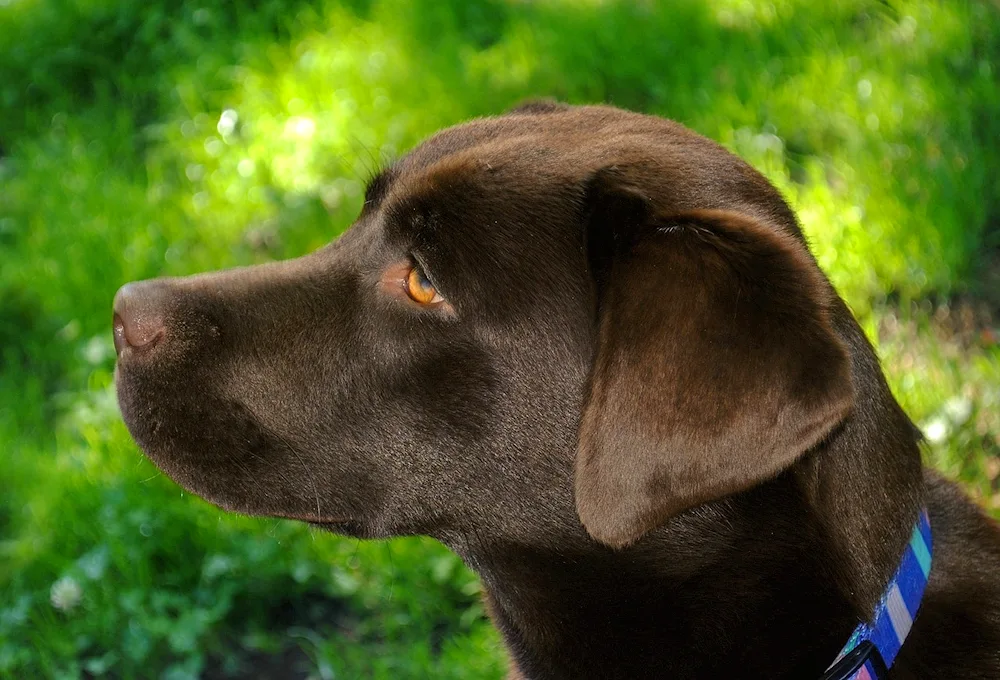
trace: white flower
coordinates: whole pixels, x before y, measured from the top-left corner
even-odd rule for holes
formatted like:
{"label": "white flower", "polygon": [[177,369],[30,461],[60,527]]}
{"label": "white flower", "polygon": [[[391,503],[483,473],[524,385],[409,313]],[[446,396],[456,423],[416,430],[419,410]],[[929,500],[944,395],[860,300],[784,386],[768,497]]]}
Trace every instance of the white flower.
{"label": "white flower", "polygon": [[50,601],[53,607],[66,613],[78,605],[82,596],[82,589],[75,579],[68,576],[64,576],[51,585],[50,594]]}

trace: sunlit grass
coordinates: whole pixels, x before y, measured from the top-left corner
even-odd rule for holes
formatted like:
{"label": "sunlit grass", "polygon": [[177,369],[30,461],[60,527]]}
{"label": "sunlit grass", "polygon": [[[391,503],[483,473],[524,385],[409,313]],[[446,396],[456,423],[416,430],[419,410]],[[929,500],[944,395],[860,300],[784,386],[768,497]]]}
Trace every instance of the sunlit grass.
{"label": "sunlit grass", "polygon": [[981,275],[1000,206],[1000,93],[995,72],[1000,54],[1000,17],[988,3],[876,2],[573,2],[453,1],[257,2],[245,7],[180,1],[18,0],[0,4],[0,444],[0,676],[193,677],[207,668],[237,674],[262,657],[283,658],[318,677],[500,677],[504,665],[495,634],[483,619],[475,581],[456,558],[426,539],[364,544],[323,535],[291,523],[232,517],[181,491],[138,454],[117,414],[111,389],[110,303],[116,288],[127,280],[251,263],[300,254],[335,238],[358,213],[365,177],[436,129],[543,94],[574,102],[605,101],[678,119],[743,156],[770,177],[796,208],[818,259],[880,347],[894,391],[917,423],[930,432],[927,458],[997,508],[1000,353],[988,314],[960,333],[946,316],[962,314],[952,295],[985,292]]}

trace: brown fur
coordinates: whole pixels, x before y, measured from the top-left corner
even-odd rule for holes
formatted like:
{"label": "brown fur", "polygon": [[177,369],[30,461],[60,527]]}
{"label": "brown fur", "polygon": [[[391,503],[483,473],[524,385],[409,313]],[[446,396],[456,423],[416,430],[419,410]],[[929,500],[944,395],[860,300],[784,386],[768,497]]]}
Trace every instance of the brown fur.
{"label": "brown fur", "polygon": [[[118,295],[118,397],[129,429],[150,457],[178,482],[226,509],[300,519],[355,537],[431,534],[456,551],[483,579],[488,607],[511,652],[514,678],[807,678],[821,675],[857,623],[869,615],[899,559],[921,505],[929,508],[935,540],[934,567],[924,603],[891,677],[1000,678],[1000,530],[948,483],[921,469],[917,431],[894,401],[865,335],[811,258],[791,210],[764,178],[724,149],[675,123],[609,108],[537,104],[440,132],[373,180],[357,224],[333,245],[297,260],[201,276],[133,284]],[[426,308],[409,301],[394,282],[415,261],[448,302]]]}

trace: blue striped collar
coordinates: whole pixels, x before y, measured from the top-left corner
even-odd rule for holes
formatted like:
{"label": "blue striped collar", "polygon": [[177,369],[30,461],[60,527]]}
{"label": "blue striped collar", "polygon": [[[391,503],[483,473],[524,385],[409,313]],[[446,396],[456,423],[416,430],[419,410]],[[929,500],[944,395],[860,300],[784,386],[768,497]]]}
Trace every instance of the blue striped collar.
{"label": "blue striped collar", "polygon": [[880,599],[871,622],[862,622],[855,630],[833,664],[824,676],[822,680],[877,680],[885,677],[909,632],[920,605],[930,575],[932,550],[932,538],[928,514],[925,508],[921,513],[902,557],[900,565]]}

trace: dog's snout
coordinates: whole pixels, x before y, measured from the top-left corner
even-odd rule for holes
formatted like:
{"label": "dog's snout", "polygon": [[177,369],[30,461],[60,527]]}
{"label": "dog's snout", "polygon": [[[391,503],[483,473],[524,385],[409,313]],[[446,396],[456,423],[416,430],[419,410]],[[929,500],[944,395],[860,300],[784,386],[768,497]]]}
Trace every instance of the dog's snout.
{"label": "dog's snout", "polygon": [[166,334],[165,305],[169,292],[163,284],[156,281],[125,284],[117,293],[114,302],[113,327],[114,343],[117,354],[121,355],[126,348],[149,349],[162,340]]}

